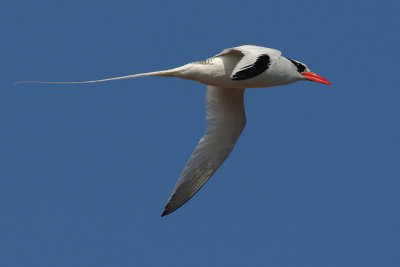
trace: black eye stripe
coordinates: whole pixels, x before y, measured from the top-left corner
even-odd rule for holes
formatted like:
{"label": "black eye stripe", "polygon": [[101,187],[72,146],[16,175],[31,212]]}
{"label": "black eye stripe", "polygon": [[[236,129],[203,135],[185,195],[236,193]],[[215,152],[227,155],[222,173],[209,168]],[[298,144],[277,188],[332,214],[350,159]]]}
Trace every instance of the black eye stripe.
{"label": "black eye stripe", "polygon": [[286,58],[289,60],[296,66],[299,73],[301,73],[305,71],[306,67],[302,64],[295,61],[289,58]]}

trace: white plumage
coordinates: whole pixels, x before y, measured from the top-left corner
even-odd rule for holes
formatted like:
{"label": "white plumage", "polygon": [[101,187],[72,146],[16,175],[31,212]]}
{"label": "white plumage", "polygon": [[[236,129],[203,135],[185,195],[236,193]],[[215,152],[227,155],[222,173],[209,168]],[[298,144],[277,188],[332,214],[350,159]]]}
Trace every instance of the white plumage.
{"label": "white plumage", "polygon": [[49,82],[27,81],[18,83],[38,83],[61,84],[93,83],[147,76],[168,76],[197,81],[207,85],[206,96],[206,116],[207,124],[204,136],[200,140],[176,184],[166,206],[162,216],[169,214],[179,208],[193,196],[207,181],[230,154],[237,140],[245,127],[246,119],[243,100],[245,88],[267,87],[287,84],[303,80],[308,80],[327,84],[331,84],[327,80],[309,70],[305,64],[282,56],[279,50],[264,47],[249,45],[244,45],[239,47],[229,48],[209,59],[190,63],[174,69],[137,74],[105,79],[79,82]]}

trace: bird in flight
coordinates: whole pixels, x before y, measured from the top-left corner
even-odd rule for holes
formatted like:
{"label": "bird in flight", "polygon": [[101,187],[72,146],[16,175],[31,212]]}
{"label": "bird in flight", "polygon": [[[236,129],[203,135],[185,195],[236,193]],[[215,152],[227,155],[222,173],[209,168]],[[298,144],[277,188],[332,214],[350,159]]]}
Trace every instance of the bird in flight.
{"label": "bird in flight", "polygon": [[49,82],[31,81],[17,82],[24,83],[74,84],[102,82],[148,76],[161,76],[174,77],[196,81],[207,85],[205,105],[206,109],[206,128],[203,136],[189,159],[176,184],[161,216],[168,215],[179,208],[198,192],[230,154],[245,126],[246,120],[244,105],[244,94],[245,88],[254,88],[284,85],[299,81],[312,81],[330,85],[329,81],[317,74],[310,71],[306,65],[296,60],[284,57],[279,50],[251,45],[245,45],[226,49],[220,53],[206,60],[194,62],[172,69],[97,80],[74,82]]}

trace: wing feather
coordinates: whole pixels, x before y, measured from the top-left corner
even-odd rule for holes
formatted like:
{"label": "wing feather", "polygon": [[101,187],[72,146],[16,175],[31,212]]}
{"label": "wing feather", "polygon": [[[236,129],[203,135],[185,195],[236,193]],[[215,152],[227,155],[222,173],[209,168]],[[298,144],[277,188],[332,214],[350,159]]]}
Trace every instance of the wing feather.
{"label": "wing feather", "polygon": [[180,207],[192,197],[209,179],[230,154],[236,142],[244,128],[246,121],[243,98],[244,98],[244,89],[221,88],[208,85],[206,93],[206,130],[204,135],[199,142],[181,174],[169,199],[162,216],[164,216],[174,211]]}
{"label": "wing feather", "polygon": [[239,47],[229,48],[224,50],[215,56],[231,55],[239,53],[243,56],[241,58],[238,62],[232,72],[231,76],[230,76],[232,80],[244,80],[252,78],[257,76],[267,70],[271,65],[275,63],[277,59],[281,56],[281,51],[273,49],[264,47],[249,45],[244,45]]}

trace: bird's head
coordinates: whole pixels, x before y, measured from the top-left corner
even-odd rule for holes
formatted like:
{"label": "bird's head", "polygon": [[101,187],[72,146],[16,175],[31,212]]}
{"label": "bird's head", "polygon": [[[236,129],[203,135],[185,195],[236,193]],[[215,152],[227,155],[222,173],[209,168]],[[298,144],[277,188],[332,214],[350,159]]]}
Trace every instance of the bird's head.
{"label": "bird's head", "polygon": [[299,80],[308,80],[325,84],[332,85],[330,82],[321,76],[315,73],[311,72],[305,64],[296,60],[291,59],[287,58],[291,63],[292,64],[291,68],[294,72],[298,72],[296,74]]}

